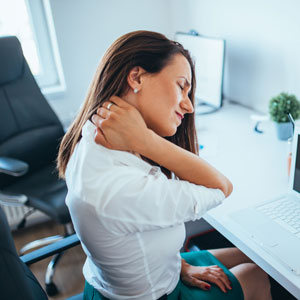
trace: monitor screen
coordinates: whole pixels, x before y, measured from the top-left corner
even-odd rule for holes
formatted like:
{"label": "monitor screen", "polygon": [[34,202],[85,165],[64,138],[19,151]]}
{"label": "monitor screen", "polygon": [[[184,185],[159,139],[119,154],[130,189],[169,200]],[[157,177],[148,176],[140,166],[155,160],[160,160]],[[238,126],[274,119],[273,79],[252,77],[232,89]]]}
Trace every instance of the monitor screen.
{"label": "monitor screen", "polygon": [[299,193],[300,193],[300,135],[298,135],[297,148],[296,152],[295,165],[294,178],[293,189]]}
{"label": "monitor screen", "polygon": [[197,83],[195,95],[197,105],[202,104],[208,105],[219,109],[222,105],[223,72],[224,66],[224,61],[225,41],[221,39],[206,37],[199,35],[194,35],[183,33],[176,33],[176,40],[186,48],[190,53],[195,62],[196,80]]}

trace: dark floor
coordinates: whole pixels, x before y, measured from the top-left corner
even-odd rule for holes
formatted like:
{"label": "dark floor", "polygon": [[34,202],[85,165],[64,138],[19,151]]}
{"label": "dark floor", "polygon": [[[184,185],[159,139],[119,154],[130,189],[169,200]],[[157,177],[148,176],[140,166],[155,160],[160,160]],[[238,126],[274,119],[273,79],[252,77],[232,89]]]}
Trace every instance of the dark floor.
{"label": "dark floor", "polygon": [[[228,247],[234,247],[234,245],[219,233],[219,232],[215,230],[207,233],[196,236],[190,239],[189,244],[187,245],[189,248],[194,245],[203,250],[208,249],[212,249]],[[274,278],[270,277],[271,287],[271,289],[273,300],[298,300],[293,296],[273,279]]]}

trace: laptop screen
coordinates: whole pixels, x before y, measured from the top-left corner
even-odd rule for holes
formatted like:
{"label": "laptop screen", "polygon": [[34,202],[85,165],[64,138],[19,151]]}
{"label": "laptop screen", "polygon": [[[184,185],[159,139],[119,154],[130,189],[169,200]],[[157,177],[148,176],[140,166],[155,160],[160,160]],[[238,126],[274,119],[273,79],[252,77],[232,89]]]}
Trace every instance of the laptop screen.
{"label": "laptop screen", "polygon": [[300,193],[300,135],[298,135],[297,147],[296,152],[295,165],[294,178],[293,189],[299,193]]}

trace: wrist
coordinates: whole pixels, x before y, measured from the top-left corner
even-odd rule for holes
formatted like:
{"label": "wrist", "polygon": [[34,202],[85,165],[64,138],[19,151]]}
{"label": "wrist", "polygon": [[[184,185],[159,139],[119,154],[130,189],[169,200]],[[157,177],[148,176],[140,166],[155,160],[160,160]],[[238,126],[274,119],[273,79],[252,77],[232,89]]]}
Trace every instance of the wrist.
{"label": "wrist", "polygon": [[141,145],[137,145],[137,149],[135,151],[139,153],[139,154],[148,158],[151,159],[152,157],[151,152],[152,154],[155,148],[156,140],[158,136],[155,132],[148,128],[147,128],[146,132],[145,132],[143,141],[139,144]]}
{"label": "wrist", "polygon": [[190,265],[187,263],[186,262],[183,258],[181,261],[181,275],[185,274],[186,272],[186,271]]}

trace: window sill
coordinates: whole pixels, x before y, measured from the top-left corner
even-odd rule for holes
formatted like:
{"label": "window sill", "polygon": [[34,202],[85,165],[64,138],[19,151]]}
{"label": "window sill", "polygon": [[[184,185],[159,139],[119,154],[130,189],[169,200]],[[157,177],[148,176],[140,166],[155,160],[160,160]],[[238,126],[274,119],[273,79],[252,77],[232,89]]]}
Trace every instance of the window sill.
{"label": "window sill", "polygon": [[59,85],[55,85],[48,87],[41,88],[41,90],[43,94],[46,98],[47,100],[51,100],[60,98],[64,96],[66,92],[66,86],[61,84]]}

